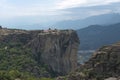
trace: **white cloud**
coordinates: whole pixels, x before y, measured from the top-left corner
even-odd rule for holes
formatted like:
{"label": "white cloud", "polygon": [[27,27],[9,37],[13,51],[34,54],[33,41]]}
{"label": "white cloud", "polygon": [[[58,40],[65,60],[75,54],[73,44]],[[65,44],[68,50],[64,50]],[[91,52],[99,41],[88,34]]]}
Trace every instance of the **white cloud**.
{"label": "white cloud", "polygon": [[[40,16],[53,15],[57,15],[57,13],[52,7],[51,5],[51,7],[47,6],[45,5],[47,4],[43,5],[42,3],[36,3],[36,6],[35,4],[33,5],[28,5],[30,6],[26,5],[27,6],[19,5],[14,5],[8,2],[8,0],[0,0],[0,18],[4,19],[7,18],[5,19],[10,18],[18,17],[31,16]],[[66,12],[61,12],[61,14],[65,13]]]}
{"label": "white cloud", "polygon": [[88,2],[86,1],[88,0],[63,0],[57,4],[57,8],[59,9],[63,9],[72,7],[76,7],[80,5],[82,5]]}
{"label": "white cloud", "polygon": [[[48,15],[46,16],[53,15],[51,16],[55,15],[59,15],[70,14],[72,13],[68,11],[64,11],[60,9],[65,9],[75,7],[85,7],[89,6],[102,5],[109,4],[115,2],[120,2],[120,0],[57,0],[52,2],[54,3],[45,3],[47,4],[43,3],[45,4],[39,3],[34,4],[36,3],[33,4],[35,5],[28,5],[30,6],[26,5],[27,6],[19,5],[14,5],[8,2],[10,1],[7,0],[0,0],[0,18],[8,18],[23,16],[23,17],[26,16],[44,16]],[[50,6],[46,5],[48,4],[52,6]],[[51,5],[52,4],[54,5]]]}
{"label": "white cloud", "polygon": [[[32,17],[31,20],[33,19],[33,16],[36,20],[36,21],[40,21],[39,20],[43,21],[45,18],[45,20],[49,20],[50,22],[49,18],[53,19],[54,20],[59,20],[74,19],[75,16],[75,20],[77,18],[81,18],[82,16],[82,18],[86,17],[86,14],[89,13],[88,15],[92,16],[93,15],[97,15],[102,14],[109,13],[111,9],[109,10],[93,10],[91,9],[83,11],[85,12],[84,14],[81,8],[79,9],[80,10],[75,12],[73,11],[67,10],[69,8],[77,7],[86,7],[90,6],[105,5],[115,2],[120,2],[120,0],[51,0],[51,3],[47,3],[47,0],[44,3],[40,2],[37,3],[36,0],[32,2],[34,2],[35,3],[31,5],[30,3],[26,4],[27,5],[22,5],[17,2],[17,4],[13,2],[10,2],[15,0],[0,0],[0,19],[2,20],[4,19],[5,21],[11,19],[17,18],[19,19],[23,18],[23,20],[29,17]],[[119,11],[119,7],[118,5],[117,12]],[[25,1],[23,0],[22,0],[23,2]],[[66,10],[62,10],[65,9],[66,9]],[[18,4],[20,5],[17,5]]]}
{"label": "white cloud", "polygon": [[63,0],[58,3],[57,4],[57,9],[65,9],[75,7],[83,7],[92,6],[101,5],[105,5],[116,2],[120,2],[120,0]]}
{"label": "white cloud", "polygon": [[105,10],[107,9],[103,10],[98,10],[90,11],[88,12],[89,16],[95,16],[103,14],[106,14],[112,12],[111,10]]}

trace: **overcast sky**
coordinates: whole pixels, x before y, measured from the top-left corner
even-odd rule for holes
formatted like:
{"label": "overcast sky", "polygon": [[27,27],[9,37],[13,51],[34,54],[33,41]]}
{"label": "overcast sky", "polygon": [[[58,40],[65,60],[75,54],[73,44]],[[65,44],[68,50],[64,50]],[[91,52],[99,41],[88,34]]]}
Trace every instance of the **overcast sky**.
{"label": "overcast sky", "polygon": [[0,24],[2,24],[7,26],[11,25],[12,27],[13,23],[15,25],[19,25],[23,24],[27,25],[32,24],[36,24],[46,22],[52,21],[67,20],[78,19],[82,19],[91,16],[103,14],[115,12],[118,13],[120,12],[120,0],[0,0]]}

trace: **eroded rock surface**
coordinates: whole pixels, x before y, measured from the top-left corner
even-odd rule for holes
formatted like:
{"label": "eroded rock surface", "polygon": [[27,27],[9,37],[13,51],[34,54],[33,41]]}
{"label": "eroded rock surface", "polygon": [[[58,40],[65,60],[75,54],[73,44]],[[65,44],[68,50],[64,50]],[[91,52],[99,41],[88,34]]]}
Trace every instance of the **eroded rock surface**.
{"label": "eroded rock surface", "polygon": [[6,43],[11,41],[12,42],[20,42],[24,44],[23,48],[24,47],[28,47],[31,48],[34,55],[35,55],[35,59],[40,63],[46,64],[47,67],[49,67],[49,71],[50,70],[56,74],[60,75],[64,75],[70,72],[71,71],[76,69],[77,65],[77,53],[79,44],[79,40],[77,35],[75,31],[71,30],[47,30],[45,31],[41,30],[31,31],[21,30],[5,29],[1,29],[0,32],[0,39],[2,42],[6,42]]}
{"label": "eroded rock surface", "polygon": [[93,54],[93,55],[90,59],[90,60],[85,63],[86,64],[80,66],[80,68],[79,68],[74,72],[70,74],[67,76],[67,80],[119,80],[120,72],[120,42],[112,45],[106,46],[105,46],[101,48]]}
{"label": "eroded rock surface", "polygon": [[49,33],[40,33],[27,45],[31,47],[32,47],[33,51],[33,53],[37,53],[36,55],[39,61],[40,61],[46,64],[50,67],[51,67],[51,69],[57,73],[64,74],[62,75],[66,74],[71,71],[76,69],[77,67],[77,52],[79,44],[79,40],[75,31],[71,30],[67,30],[69,31],[62,31],[51,33],[53,32]]}

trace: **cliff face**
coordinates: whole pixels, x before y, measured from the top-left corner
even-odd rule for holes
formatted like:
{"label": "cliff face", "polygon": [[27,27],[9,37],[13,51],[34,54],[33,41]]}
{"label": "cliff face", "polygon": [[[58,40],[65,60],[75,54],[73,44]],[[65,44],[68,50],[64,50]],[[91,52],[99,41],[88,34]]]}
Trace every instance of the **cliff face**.
{"label": "cliff face", "polygon": [[59,30],[61,31],[56,30],[40,31],[33,31],[17,30],[1,29],[0,32],[0,40],[3,42],[19,42],[23,43],[23,47],[27,47],[31,48],[34,55],[36,61],[41,64],[46,64],[46,65],[52,72],[57,73],[60,75],[64,75],[71,71],[76,69],[77,65],[77,52],[79,44],[79,40],[77,35],[75,31],[71,30]]}
{"label": "cliff face", "polygon": [[[85,63],[86,64],[80,66],[80,68],[79,68],[74,72],[73,73],[68,75],[67,80],[105,80],[103,79],[108,80],[118,80],[120,77],[120,43],[116,43],[118,44],[108,45],[110,46],[105,46],[101,48],[93,54],[93,55],[90,59],[90,60]],[[62,80],[62,78],[60,79],[58,78],[57,80]]]}
{"label": "cliff face", "polygon": [[42,62],[46,64],[55,72],[59,74],[63,74],[62,75],[66,74],[71,71],[75,69],[76,69],[77,65],[77,52],[79,44],[79,40],[75,31],[69,30],[67,31],[50,32],[40,33],[27,45],[33,49],[33,53],[35,53],[37,58],[40,62]]}
{"label": "cliff face", "polygon": [[86,62],[84,66],[89,69],[89,68],[93,68],[93,71],[99,75],[101,75],[101,77],[106,78],[104,77],[109,77],[114,76],[112,77],[117,76],[115,77],[120,76],[120,43],[116,43],[118,44],[108,45],[110,46],[105,46],[101,48],[96,52],[94,54],[91,59],[87,62]]}

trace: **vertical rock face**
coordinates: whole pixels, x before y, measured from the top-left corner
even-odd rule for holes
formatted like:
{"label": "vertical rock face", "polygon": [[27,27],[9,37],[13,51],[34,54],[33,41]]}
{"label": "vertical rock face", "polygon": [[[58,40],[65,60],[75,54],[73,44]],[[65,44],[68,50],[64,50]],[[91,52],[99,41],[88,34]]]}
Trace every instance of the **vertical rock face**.
{"label": "vertical rock face", "polygon": [[0,41],[8,43],[9,42],[14,42],[18,43],[18,42],[22,43],[24,47],[28,47],[31,48],[35,58],[38,63],[42,64],[46,64],[47,68],[48,67],[50,71],[51,70],[59,75],[64,75],[73,70],[77,67],[77,53],[79,45],[79,39],[75,31],[71,30],[49,30],[45,31],[41,30],[34,31],[18,30],[7,29],[3,29],[1,30],[0,31]]}
{"label": "vertical rock face", "polygon": [[54,72],[59,74],[64,75],[73,70],[76,69],[77,65],[77,53],[79,44],[79,40],[77,35],[75,31],[71,30],[65,30],[61,31],[56,31],[55,33],[55,31],[39,33],[36,38],[35,36],[34,39],[30,42],[29,42],[28,46],[32,48],[33,49],[33,53],[36,54],[36,59],[37,57],[38,61],[48,65],[48,67],[50,67]]}
{"label": "vertical rock face", "polygon": [[94,72],[100,72],[98,74],[102,75],[104,77],[109,76],[107,77],[111,76],[115,77],[113,76],[120,76],[120,43],[116,43],[118,44],[108,45],[110,46],[105,46],[101,48],[97,51],[96,51],[92,57],[85,65],[87,68],[93,68]]}
{"label": "vertical rock face", "polygon": [[[120,41],[119,43],[107,46],[104,46],[94,53],[92,57],[91,57],[89,61],[88,61],[83,65],[80,66],[80,68],[76,69],[77,70],[73,73],[69,75],[68,76],[66,80],[119,80],[120,78]],[[62,80],[61,78],[60,80]]]}

